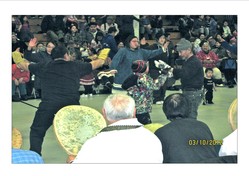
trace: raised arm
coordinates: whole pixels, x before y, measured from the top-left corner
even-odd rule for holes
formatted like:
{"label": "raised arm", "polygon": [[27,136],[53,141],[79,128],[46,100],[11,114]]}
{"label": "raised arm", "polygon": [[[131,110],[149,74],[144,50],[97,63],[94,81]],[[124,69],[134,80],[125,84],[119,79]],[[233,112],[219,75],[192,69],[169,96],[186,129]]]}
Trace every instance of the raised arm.
{"label": "raised arm", "polygon": [[101,50],[99,56],[98,54],[98,58],[97,59],[90,62],[92,66],[92,70],[94,70],[104,65],[107,60],[109,52],[110,52],[110,49],[109,48],[105,48]]}
{"label": "raised arm", "polygon": [[33,38],[29,41],[27,50],[24,52],[24,58],[31,62],[35,62],[36,63],[40,62],[41,58],[39,58],[40,55],[36,53],[32,53],[33,48],[36,47],[37,43],[37,39],[35,38]]}

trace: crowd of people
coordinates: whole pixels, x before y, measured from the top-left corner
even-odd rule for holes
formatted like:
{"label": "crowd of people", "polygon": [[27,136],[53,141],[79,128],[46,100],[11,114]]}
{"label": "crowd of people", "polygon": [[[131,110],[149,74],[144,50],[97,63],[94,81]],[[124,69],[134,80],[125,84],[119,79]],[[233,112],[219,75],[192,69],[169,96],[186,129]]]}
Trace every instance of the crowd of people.
{"label": "crowd of people", "polygon": [[[212,133],[206,124],[197,120],[198,116],[198,109],[200,104],[213,104],[213,89],[217,86],[222,86],[226,83],[230,89],[236,84],[237,68],[237,38],[236,21],[229,25],[229,21],[225,19],[222,26],[216,25],[214,17],[201,15],[194,19],[189,16],[179,17],[178,22],[181,38],[175,46],[170,38],[170,33],[166,33],[162,25],[155,26],[151,19],[162,20],[162,16],[142,16],[138,18],[132,15],[116,16],[102,16],[97,19],[93,16],[79,16],[48,15],[43,17],[41,24],[41,33],[49,39],[45,45],[32,36],[30,30],[27,16],[22,17],[22,22],[18,24],[18,17],[13,16],[12,41],[12,57],[13,61],[12,78],[12,101],[27,100],[28,90],[25,83],[30,80],[35,82],[34,88],[41,100],[30,129],[30,150],[35,152],[42,156],[42,145],[46,132],[53,122],[54,116],[60,109],[68,105],[79,105],[80,98],[92,96],[96,88],[101,84],[104,88],[100,92],[111,94],[105,101],[103,107],[103,115],[110,126],[129,125],[135,127],[127,129],[109,132],[103,131],[83,145],[81,150],[73,163],[98,162],[143,163],[190,163],[207,162],[213,158],[220,158],[214,145],[200,145],[201,140],[214,141]],[[142,125],[151,124],[150,114],[153,104],[163,104],[163,110],[170,123],[157,130],[154,134],[144,129]],[[97,155],[93,147],[100,145],[106,147],[106,151],[112,147],[118,149],[127,147],[132,149],[131,142],[138,150],[132,150],[122,156],[107,157],[103,153]],[[167,88],[171,87],[179,78],[182,93],[172,94],[165,98]],[[140,25],[140,36],[134,36],[134,28],[130,26],[135,19]],[[117,141],[121,134],[122,141],[104,145],[103,140]],[[151,46],[146,43],[146,39],[155,39],[155,43]],[[84,92],[80,92],[80,85],[84,85]],[[26,31],[29,35],[24,35],[22,31]],[[199,143],[195,146],[191,146],[195,142]],[[18,89],[20,96],[16,95]],[[172,133],[178,137],[172,137]]]}
{"label": "crowd of people", "polygon": [[[108,94],[112,93],[112,88],[119,89],[123,81],[126,77],[124,74],[132,74],[131,69],[128,73],[123,73],[123,66],[115,76],[107,74],[104,78],[98,77],[98,73],[104,71],[109,71],[110,67],[116,69],[118,61],[122,60],[121,56],[148,60],[150,68],[149,73],[154,80],[159,76],[159,69],[155,68],[154,60],[162,60],[171,66],[176,67],[181,59],[178,54],[175,43],[171,40],[171,36],[169,32],[163,28],[163,19],[166,18],[172,19],[167,16],[142,16],[139,18],[130,15],[122,16],[115,15],[99,16],[49,15],[41,17],[41,30],[37,33],[42,33],[47,39],[48,43],[44,43],[38,41],[37,46],[29,47],[25,44],[31,40],[34,36],[31,32],[29,21],[30,16],[24,15],[20,16],[13,16],[12,21],[12,51],[18,51],[22,53],[26,59],[36,62],[41,60],[36,58],[44,58],[49,61],[51,49],[57,44],[62,44],[67,47],[73,60],[81,60],[85,62],[89,62],[95,58],[99,50],[103,48],[111,48],[109,58],[112,63],[103,66],[84,78],[81,85],[87,92],[81,91],[82,97],[87,97],[99,93],[104,93]],[[193,52],[202,63],[203,69],[209,68],[213,68],[213,78],[216,86],[222,86],[226,85],[232,89],[236,83],[237,71],[237,25],[236,16],[224,16],[223,23],[215,19],[215,16],[201,16],[175,16],[175,20],[182,38],[188,39],[193,46]],[[27,91],[16,96],[16,88],[13,88],[13,101],[27,100],[28,98],[41,97],[41,92],[39,78],[35,79],[34,75],[30,74],[30,78],[25,84]],[[174,87],[175,79],[173,78],[167,80],[163,86],[161,86],[159,90],[155,90],[153,96],[154,100],[153,104],[162,104],[166,90],[179,90],[180,86],[178,88]],[[140,26],[139,29],[145,24],[149,23],[152,38],[155,42],[151,45],[145,42],[149,39],[139,30],[139,36],[134,36],[134,28],[128,25],[134,20],[139,22]],[[166,51],[155,55],[146,56],[143,49],[150,50],[154,50],[162,48],[165,42],[169,42]],[[137,43],[131,45],[133,41],[131,37],[137,38]],[[130,69],[131,63],[125,67]],[[27,37],[22,38],[26,32]],[[14,76],[13,81],[18,80]],[[137,51],[134,54],[133,50]]]}

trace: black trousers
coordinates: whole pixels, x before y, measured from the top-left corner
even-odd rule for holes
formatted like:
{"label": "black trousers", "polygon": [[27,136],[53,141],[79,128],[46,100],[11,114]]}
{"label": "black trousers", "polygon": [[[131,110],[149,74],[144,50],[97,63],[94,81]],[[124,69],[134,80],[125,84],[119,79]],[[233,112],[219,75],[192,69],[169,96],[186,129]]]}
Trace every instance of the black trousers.
{"label": "black trousers", "polygon": [[93,85],[84,85],[85,92],[83,93],[88,94],[92,94],[93,92]]}
{"label": "black trousers", "polygon": [[30,133],[30,150],[34,151],[40,155],[41,155],[43,141],[46,133],[49,128],[53,123],[53,120],[56,113],[62,108],[68,105],[79,105],[79,102],[63,103],[59,102],[53,102],[49,103],[45,102],[41,102],[37,111],[36,112],[33,122],[30,128],[31,128]]}
{"label": "black trousers", "polygon": [[207,90],[206,95],[205,93],[205,98],[208,103],[212,102],[213,98],[213,90]]}
{"label": "black trousers", "polygon": [[236,69],[224,69],[224,74],[226,81],[227,79],[227,84],[230,85],[228,84],[233,84],[235,76],[236,76],[236,71],[237,73]]}

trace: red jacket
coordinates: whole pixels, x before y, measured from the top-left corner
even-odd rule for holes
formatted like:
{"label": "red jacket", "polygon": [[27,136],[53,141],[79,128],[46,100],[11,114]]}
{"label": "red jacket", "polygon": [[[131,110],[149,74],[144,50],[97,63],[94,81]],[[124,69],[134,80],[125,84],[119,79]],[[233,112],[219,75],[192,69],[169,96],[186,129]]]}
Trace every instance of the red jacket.
{"label": "red jacket", "polygon": [[30,73],[29,71],[25,71],[17,67],[16,64],[12,64],[12,80],[23,78],[24,83],[28,82],[30,79]]}
{"label": "red jacket", "polygon": [[219,60],[218,56],[212,51],[208,51],[210,52],[208,54],[204,53],[201,49],[201,51],[199,51],[196,55],[197,58],[200,59],[201,63],[202,62],[203,67],[208,68],[212,68],[216,67],[216,65]]}

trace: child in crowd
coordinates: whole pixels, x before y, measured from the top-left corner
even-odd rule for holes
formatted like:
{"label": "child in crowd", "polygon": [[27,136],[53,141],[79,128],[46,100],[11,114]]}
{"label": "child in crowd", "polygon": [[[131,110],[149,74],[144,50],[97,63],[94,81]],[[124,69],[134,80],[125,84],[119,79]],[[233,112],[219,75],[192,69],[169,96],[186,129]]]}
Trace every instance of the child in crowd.
{"label": "child in crowd", "polygon": [[[91,73],[80,78],[80,85],[83,85],[85,90],[84,89],[84,93],[80,96],[82,97],[86,97],[90,96],[90,97],[92,96],[94,92],[93,89],[93,85],[95,85],[95,77],[93,72],[91,72]],[[93,60],[97,59],[97,54],[93,54],[89,48],[86,49],[86,50],[88,54],[88,56],[84,58],[84,62],[91,62]]]}
{"label": "child in crowd", "polygon": [[[30,79],[30,72],[24,70],[19,67],[19,63],[24,59],[23,56],[23,54],[17,49],[16,51],[12,52],[12,57],[15,64],[12,64],[12,101],[28,100],[26,85],[27,81],[28,83]],[[16,90],[18,86],[19,89],[20,97],[16,95]]]}
{"label": "child in crowd", "polygon": [[152,111],[153,97],[153,90],[158,90],[165,82],[167,78],[167,74],[161,74],[158,78],[157,80],[153,80],[148,74],[149,68],[147,62],[142,60],[137,60],[132,63],[132,66],[133,74],[128,77],[124,82],[122,85],[122,89],[127,90],[128,95],[129,95],[134,98],[136,105],[136,116],[139,122],[143,124],[148,124],[152,123],[149,112],[150,113]]}
{"label": "child in crowd", "polygon": [[82,97],[86,97],[90,96],[90,98],[93,94],[93,86],[95,83],[95,79],[93,73],[90,73],[90,74],[83,76],[80,80],[80,84],[84,86],[85,91],[84,92],[81,96]]}
{"label": "child in crowd", "polygon": [[212,68],[206,68],[205,70],[204,85],[204,96],[203,105],[210,104],[214,104],[213,101],[213,90],[217,91],[216,90],[214,81],[212,77],[213,76],[213,72]]}

